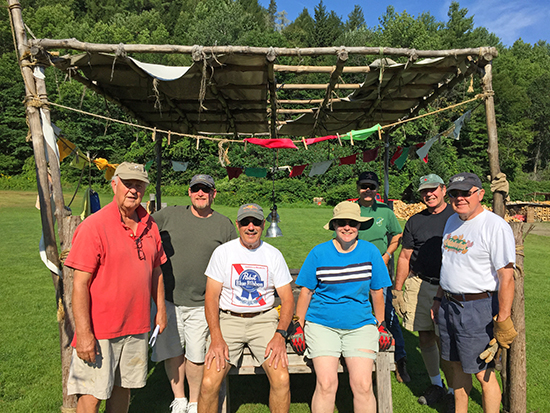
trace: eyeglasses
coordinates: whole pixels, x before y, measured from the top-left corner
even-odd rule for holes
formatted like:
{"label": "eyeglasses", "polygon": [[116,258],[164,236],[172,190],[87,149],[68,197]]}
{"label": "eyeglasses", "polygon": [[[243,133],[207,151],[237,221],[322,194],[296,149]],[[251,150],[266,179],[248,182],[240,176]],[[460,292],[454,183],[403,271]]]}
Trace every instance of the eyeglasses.
{"label": "eyeglasses", "polygon": [[140,260],[144,260],[146,259],[145,254],[142,248],[142,245],[141,236],[137,238],[136,237],[135,241],[138,253],[138,256]]}
{"label": "eyeglasses", "polygon": [[351,227],[357,227],[359,224],[359,222],[355,220],[345,219],[337,219],[333,222],[339,227],[344,227],[347,225],[349,225]]}
{"label": "eyeglasses", "polygon": [[361,184],[359,185],[360,189],[367,190],[376,190],[377,188],[377,186],[373,184]]}
{"label": "eyeglasses", "polygon": [[247,227],[252,222],[254,226],[261,226],[263,222],[264,221],[256,218],[247,217],[249,218],[243,218],[243,219],[239,221],[240,226]]}
{"label": "eyeglasses", "polygon": [[479,191],[479,187],[477,190],[471,191],[457,190],[455,189],[448,192],[449,197],[454,199],[459,197],[466,198],[470,197],[474,194]]}
{"label": "eyeglasses", "polygon": [[190,188],[190,189],[192,193],[196,193],[202,190],[203,192],[207,194],[211,192],[213,190],[210,187],[202,185],[195,185]]}

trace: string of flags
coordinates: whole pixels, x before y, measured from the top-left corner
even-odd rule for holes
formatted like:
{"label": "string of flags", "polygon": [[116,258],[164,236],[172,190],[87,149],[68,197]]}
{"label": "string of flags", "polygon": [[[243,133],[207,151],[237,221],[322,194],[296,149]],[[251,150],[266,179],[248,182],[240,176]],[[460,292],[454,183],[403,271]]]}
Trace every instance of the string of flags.
{"label": "string of flags", "polygon": [[[444,137],[449,137],[458,141],[460,132],[464,124],[470,120],[472,110],[469,110],[459,117],[447,131],[437,134],[425,142],[417,143],[407,147],[397,146],[390,160],[390,164],[402,169],[409,157],[412,149],[426,164],[428,161],[428,153],[434,143]],[[303,175],[306,168],[311,166],[308,176],[324,175],[333,164],[340,166],[357,164],[357,157],[361,154],[362,161],[366,163],[374,161],[378,158],[380,147],[376,147],[359,153],[335,159],[309,164],[279,167],[274,169],[289,171],[289,177],[295,177]],[[110,181],[118,164],[112,164],[103,158],[91,159],[66,138],[58,135],[57,144],[61,161],[67,157],[73,156],[71,164],[75,168],[81,169],[93,162],[99,170],[105,170],[105,178]],[[311,138],[301,138],[306,150],[310,145],[327,140],[338,139],[341,145],[342,140],[350,141],[353,146],[353,141],[364,141],[378,131],[380,137],[381,126],[378,124],[370,128],[351,132],[344,135],[333,135]],[[288,138],[275,139],[245,138],[244,142],[272,149],[278,149],[283,148],[298,149],[294,142]],[[267,172],[274,168],[246,167],[227,167],[226,168],[229,180],[236,178],[243,173],[247,176],[262,178],[267,176]],[[188,162],[171,160],[173,171],[184,172],[188,169]],[[144,165],[147,172],[155,160],[151,160]]]}

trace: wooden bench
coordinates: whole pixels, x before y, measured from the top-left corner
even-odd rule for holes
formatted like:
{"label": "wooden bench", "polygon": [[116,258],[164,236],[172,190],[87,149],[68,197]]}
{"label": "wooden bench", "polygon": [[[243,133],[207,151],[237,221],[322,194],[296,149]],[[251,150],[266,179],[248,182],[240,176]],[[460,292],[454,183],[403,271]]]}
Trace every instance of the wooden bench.
{"label": "wooden bench", "polygon": [[[390,351],[378,353],[376,361],[373,366],[375,395],[377,400],[378,409],[378,413],[393,413],[391,385],[391,371],[395,371],[394,354],[394,349],[393,345]],[[229,376],[265,374],[263,368],[254,366],[253,358],[248,348],[246,346],[242,362],[240,368],[232,367],[222,385],[219,398],[219,413],[230,413],[229,383],[230,381]],[[289,344],[287,347],[287,352],[289,360],[289,374],[309,374],[314,373],[312,361],[304,356],[300,356],[295,353]],[[296,278],[300,269],[289,269],[293,279],[291,284],[295,301],[297,301],[300,290],[295,283]],[[346,372],[345,361],[341,357],[339,365],[338,372]],[[275,306],[280,304],[277,297]]]}
{"label": "wooden bench", "polygon": [[[391,371],[395,370],[394,356],[393,347],[390,351],[378,353],[376,361],[373,367],[374,376],[375,392],[379,413],[393,413],[391,385]],[[264,370],[260,367],[254,367],[253,358],[248,348],[246,348],[240,368],[232,367],[223,383],[220,391],[219,408],[219,413],[230,413],[230,408],[229,387],[230,380],[229,376],[265,374]],[[296,354],[288,344],[287,350],[289,361],[289,374],[309,374],[314,372],[311,360]],[[340,359],[338,371],[341,372],[347,371],[344,360]]]}

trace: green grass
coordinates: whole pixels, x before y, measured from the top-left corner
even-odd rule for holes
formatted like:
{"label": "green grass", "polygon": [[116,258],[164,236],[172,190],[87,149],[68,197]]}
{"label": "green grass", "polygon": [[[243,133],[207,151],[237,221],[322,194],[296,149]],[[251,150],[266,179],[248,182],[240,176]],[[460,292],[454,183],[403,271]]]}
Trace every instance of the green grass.
{"label": "green grass", "polygon": [[[0,412],[58,412],[62,403],[60,362],[55,299],[51,277],[37,255],[40,235],[40,215],[34,206],[37,195],[29,192],[0,191],[0,227],[2,231],[0,246],[1,279],[0,320]],[[526,238],[525,281],[527,352],[527,412],[549,413],[550,375],[548,345],[550,341],[550,314],[546,296],[550,288],[547,270],[550,266],[550,237],[531,235]],[[294,208],[286,206],[279,207],[283,237],[266,240],[282,250],[290,268],[299,268],[312,246],[331,238],[331,233],[321,228],[331,218],[332,208],[313,206]],[[404,330],[409,366],[412,382],[406,385],[397,383],[392,375],[392,390],[394,411],[418,413],[443,412],[443,406],[429,407],[417,405],[416,399],[429,384],[414,335]],[[233,376],[229,379],[232,413],[266,413],[270,410],[266,406],[268,387],[265,377]],[[166,413],[172,397],[162,364],[150,363],[148,385],[143,389],[134,391],[130,413]],[[308,412],[314,385],[314,375],[294,375],[291,381],[292,400],[291,413]],[[336,406],[340,412],[352,412],[351,395],[346,376],[342,375]],[[469,412],[482,413],[479,385],[473,389]],[[215,205],[216,210],[234,220],[238,209]],[[165,197],[162,201],[170,204],[189,204],[189,199],[185,197]],[[82,195],[77,195],[73,204],[74,214],[80,213]],[[102,206],[111,201],[112,195],[101,195]]]}

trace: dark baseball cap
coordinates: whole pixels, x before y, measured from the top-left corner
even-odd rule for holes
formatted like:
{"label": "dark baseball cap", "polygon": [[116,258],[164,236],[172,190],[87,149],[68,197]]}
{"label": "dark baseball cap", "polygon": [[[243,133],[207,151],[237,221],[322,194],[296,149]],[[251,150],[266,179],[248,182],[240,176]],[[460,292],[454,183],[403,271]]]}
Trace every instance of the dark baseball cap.
{"label": "dark baseball cap", "polygon": [[215,185],[214,180],[210,175],[204,174],[200,174],[193,176],[193,177],[190,182],[189,187],[191,187],[198,184],[202,184],[210,188],[215,189]]}
{"label": "dark baseball cap", "polygon": [[476,174],[467,172],[463,172],[455,175],[450,178],[449,183],[447,189],[448,192],[454,189],[468,191],[473,187],[482,188],[482,184],[480,178]]}
{"label": "dark baseball cap", "polygon": [[238,211],[237,217],[237,221],[240,221],[245,218],[250,217],[259,219],[263,221],[264,217],[263,209],[258,205],[254,203],[248,203],[250,204],[245,204],[240,207]]}
{"label": "dark baseball cap", "polygon": [[379,180],[377,174],[373,172],[369,171],[365,172],[362,172],[359,176],[357,183],[358,184],[366,183],[370,183],[376,185],[377,187],[380,186]]}

